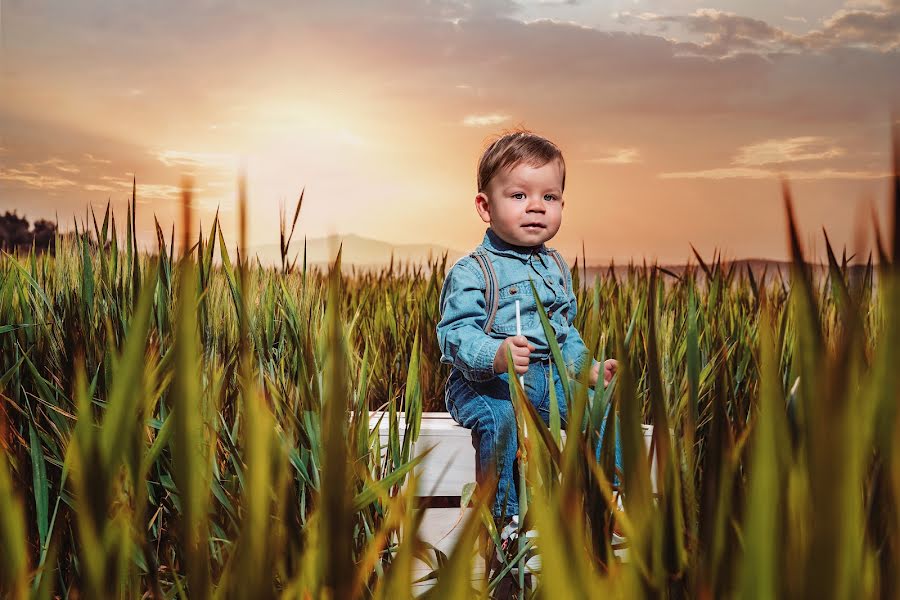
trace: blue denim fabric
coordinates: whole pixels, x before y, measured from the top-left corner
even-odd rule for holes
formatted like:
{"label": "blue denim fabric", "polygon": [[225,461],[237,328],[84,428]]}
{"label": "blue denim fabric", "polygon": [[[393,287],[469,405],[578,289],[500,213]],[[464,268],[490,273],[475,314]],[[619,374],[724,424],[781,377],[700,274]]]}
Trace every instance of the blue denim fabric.
{"label": "blue denim fabric", "polygon": [[442,363],[451,364],[469,381],[487,381],[495,377],[493,360],[503,340],[516,334],[515,301],[519,299],[522,333],[536,349],[532,355],[534,359],[547,358],[550,354],[549,345],[541,325],[530,281],[534,283],[554,331],[567,367],[575,377],[587,362],[588,351],[578,331],[572,324],[577,313],[576,300],[568,267],[562,273],[545,245],[537,247],[521,247],[508,244],[488,227],[482,243],[476,250],[487,253],[495,270],[499,292],[498,309],[490,333],[483,330],[489,316],[484,297],[486,285],[484,274],[474,258],[467,255],[455,263],[447,273],[439,300],[441,319],[436,327]]}
{"label": "blue denim fabric", "polygon": [[[466,256],[456,262],[446,275],[439,301],[441,318],[436,328],[442,362],[453,366],[446,388],[446,404],[451,416],[464,427],[471,429],[476,455],[476,480],[481,484],[494,467],[499,477],[498,489],[492,509],[494,516],[518,514],[518,495],[515,485],[514,467],[517,444],[515,418],[510,397],[507,373],[496,374],[493,369],[494,358],[503,340],[516,334],[515,301],[519,299],[522,333],[535,348],[530,357],[532,361],[524,378],[526,394],[545,422],[549,422],[549,365],[550,349],[542,328],[530,282],[534,283],[553,329],[570,377],[577,377],[583,367],[595,364],[573,322],[577,313],[577,304],[568,267],[561,271],[546,246],[522,247],[507,244],[488,227],[481,245],[475,250],[487,254],[496,273],[499,296],[498,309],[490,332],[483,331],[488,317],[484,294],[487,283],[483,272],[474,258]],[[554,367],[554,382],[563,428],[567,420],[567,409],[561,381]],[[621,469],[621,449],[616,435],[616,466]]]}
{"label": "blue denim fabric", "polygon": [[[519,509],[516,469],[517,434],[514,411],[509,392],[509,378],[506,372],[484,382],[468,381],[459,370],[452,369],[446,388],[446,406],[452,417],[461,425],[472,430],[473,445],[476,451],[476,480],[480,485],[491,472],[498,477],[497,491],[491,509],[495,517],[518,515]],[[526,395],[535,407],[545,423],[549,423],[550,398],[549,381],[550,368],[548,360],[540,360],[531,363],[524,377],[524,388]],[[562,383],[555,368],[553,380],[563,429],[567,427],[567,409]],[[615,458],[616,468],[622,469],[621,448],[616,435]],[[600,436],[601,444],[605,433],[601,427]],[[589,390],[589,398],[593,398],[593,390]]]}

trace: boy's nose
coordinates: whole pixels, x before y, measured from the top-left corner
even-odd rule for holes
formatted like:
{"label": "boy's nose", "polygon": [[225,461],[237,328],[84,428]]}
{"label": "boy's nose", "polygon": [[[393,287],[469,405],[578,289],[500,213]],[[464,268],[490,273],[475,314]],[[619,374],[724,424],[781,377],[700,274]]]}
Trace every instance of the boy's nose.
{"label": "boy's nose", "polygon": [[529,212],[545,212],[545,207],[540,199],[532,199],[528,201],[527,210]]}

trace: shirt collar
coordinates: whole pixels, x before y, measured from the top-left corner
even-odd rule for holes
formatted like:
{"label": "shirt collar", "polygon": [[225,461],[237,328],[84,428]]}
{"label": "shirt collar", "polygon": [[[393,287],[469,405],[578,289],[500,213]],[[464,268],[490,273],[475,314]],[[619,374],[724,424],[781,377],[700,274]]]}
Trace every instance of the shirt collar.
{"label": "shirt collar", "polygon": [[546,245],[542,243],[538,246],[519,246],[508,243],[501,238],[489,227],[486,231],[482,244],[484,248],[494,253],[517,258],[523,261],[527,261],[534,254],[547,254],[548,251]]}

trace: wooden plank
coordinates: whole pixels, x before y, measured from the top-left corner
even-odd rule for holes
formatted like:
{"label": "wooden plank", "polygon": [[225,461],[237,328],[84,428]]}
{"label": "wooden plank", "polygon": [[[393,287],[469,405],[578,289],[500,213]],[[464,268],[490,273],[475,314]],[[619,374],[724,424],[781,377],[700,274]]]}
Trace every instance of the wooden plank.
{"label": "wooden plank", "polygon": [[[470,517],[471,509],[447,508],[430,508],[425,511],[419,533],[420,539],[433,545],[443,552],[448,555],[453,551],[466,519]],[[484,575],[484,561],[477,551],[477,547],[473,547],[472,551],[474,556],[472,578],[473,585],[478,586]],[[423,561],[416,559],[413,568],[413,580],[423,577],[431,571]],[[418,596],[434,586],[434,580],[413,585],[413,595]]]}
{"label": "wooden plank", "polygon": [[[425,497],[461,497],[463,485],[475,481],[475,452],[472,444],[470,431],[460,426],[450,417],[449,413],[423,413],[418,441],[413,446],[412,455],[417,456],[428,448],[432,449],[415,470],[420,481],[417,495]],[[380,425],[379,432],[382,446],[386,445],[388,438],[388,425],[386,414]],[[373,430],[381,417],[380,413],[370,413],[370,426]],[[405,429],[405,418],[401,412],[399,416],[401,440]]]}
{"label": "wooden plank", "polygon": [[[424,413],[421,421],[419,438],[413,448],[413,456],[416,456],[427,448],[433,448],[416,469],[419,480],[418,496],[429,497],[461,497],[463,485],[475,481],[475,451],[471,438],[471,431],[460,426],[445,412]],[[379,430],[382,446],[386,445],[388,438],[387,414],[380,422]],[[642,425],[645,443],[649,451],[652,438],[653,427],[649,425]],[[651,481],[653,492],[657,490],[656,461],[654,454],[651,463]],[[382,414],[378,412],[371,412],[369,418],[370,428],[374,429]],[[399,414],[401,437],[405,428],[404,414]]]}

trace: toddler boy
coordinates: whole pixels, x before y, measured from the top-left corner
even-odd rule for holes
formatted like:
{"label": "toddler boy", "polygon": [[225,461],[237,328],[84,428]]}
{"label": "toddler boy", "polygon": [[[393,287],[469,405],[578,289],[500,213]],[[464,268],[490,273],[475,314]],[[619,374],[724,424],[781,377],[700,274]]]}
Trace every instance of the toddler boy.
{"label": "toddler boy", "polygon": [[[554,331],[570,376],[575,377],[585,367],[590,368],[590,386],[596,385],[602,367],[605,386],[618,369],[614,358],[602,364],[591,358],[579,333],[572,324],[578,310],[569,267],[558,252],[544,244],[559,231],[562,220],[565,163],[557,145],[531,132],[519,131],[501,136],[486,149],[478,164],[476,210],[488,227],[480,247],[454,264],[446,276],[440,298],[441,319],[436,329],[443,362],[453,366],[446,388],[446,405],[452,417],[462,426],[471,429],[476,453],[476,480],[481,484],[490,469],[495,467],[499,482],[492,507],[494,518],[518,516],[519,506],[513,468],[517,447],[515,418],[509,392],[507,348],[512,354],[516,375],[524,375],[524,391],[545,422],[549,422],[550,386],[554,386],[563,427],[567,419],[567,409],[561,381],[555,367],[550,378],[551,351],[542,328],[530,282],[534,283]],[[520,303],[521,335],[516,335],[516,299]],[[620,449],[616,447],[616,464],[620,465]]]}

